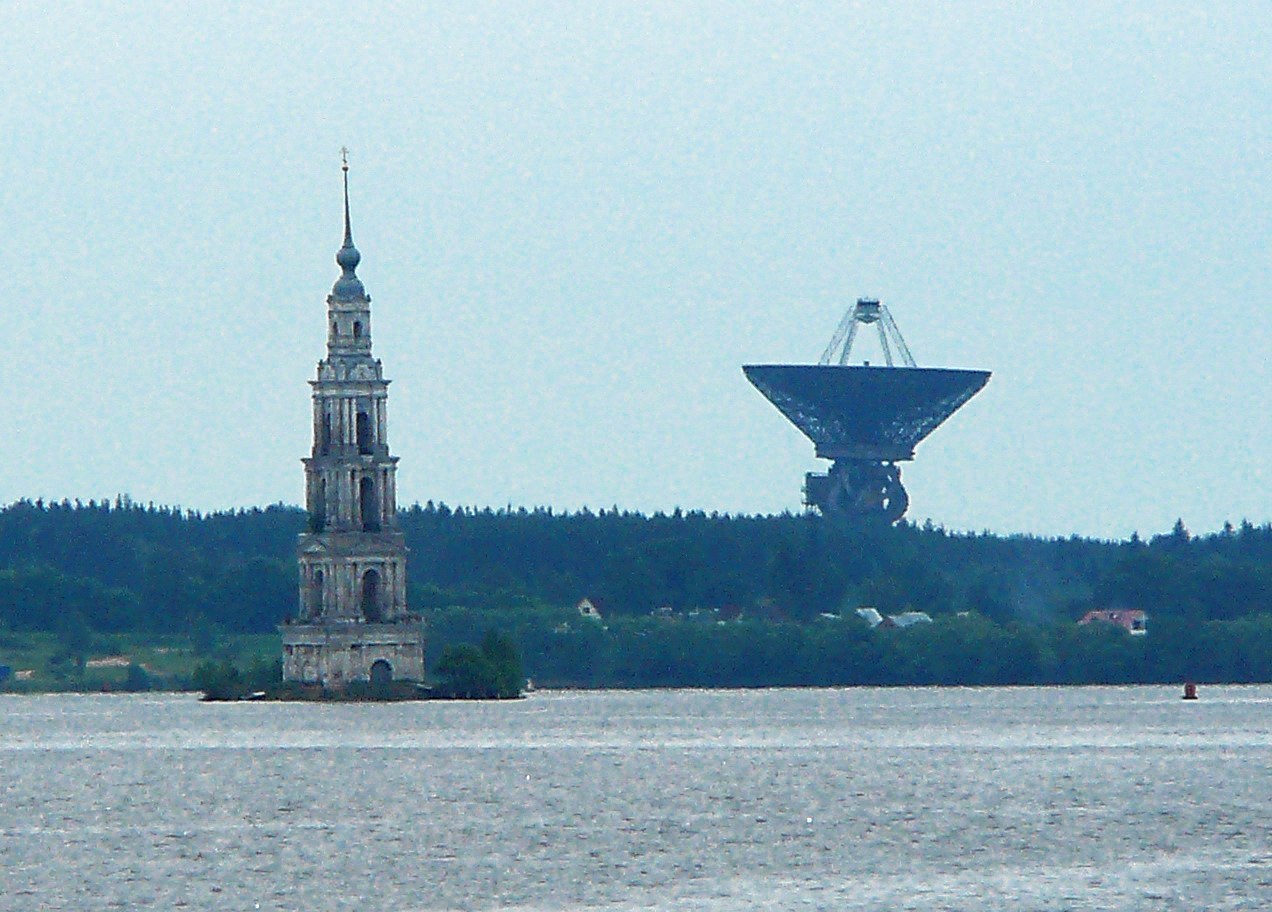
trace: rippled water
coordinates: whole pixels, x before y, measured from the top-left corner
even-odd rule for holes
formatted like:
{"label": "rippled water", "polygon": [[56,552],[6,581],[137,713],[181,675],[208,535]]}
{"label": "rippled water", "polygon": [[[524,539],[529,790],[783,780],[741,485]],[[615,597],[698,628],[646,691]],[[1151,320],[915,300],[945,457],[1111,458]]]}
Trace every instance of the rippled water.
{"label": "rippled water", "polygon": [[1163,688],[797,690],[545,693],[511,703],[353,705],[202,704],[185,695],[0,697],[0,910],[141,908],[333,910],[544,909],[1190,910],[1272,909],[1272,687],[1205,688],[1194,704]]}

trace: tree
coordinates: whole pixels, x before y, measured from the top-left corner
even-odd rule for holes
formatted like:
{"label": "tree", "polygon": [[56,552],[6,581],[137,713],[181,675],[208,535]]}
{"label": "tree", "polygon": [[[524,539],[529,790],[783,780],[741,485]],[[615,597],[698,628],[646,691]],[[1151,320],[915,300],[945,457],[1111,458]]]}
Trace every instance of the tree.
{"label": "tree", "polygon": [[440,679],[435,691],[440,696],[455,699],[491,699],[498,696],[497,670],[480,649],[470,644],[447,646],[435,668],[435,672]]}
{"label": "tree", "polygon": [[81,673],[85,666],[88,653],[92,646],[93,634],[83,614],[78,611],[71,611],[61,617],[58,628],[58,637],[63,651],[72,658]]}
{"label": "tree", "polygon": [[127,668],[123,688],[126,692],[141,692],[148,691],[151,687],[150,675],[139,665],[135,663],[130,663]]}
{"label": "tree", "polygon": [[519,697],[522,692],[525,680],[520,654],[514,641],[508,636],[491,628],[484,637],[481,648],[483,655],[494,669],[496,695],[503,699]]}
{"label": "tree", "polygon": [[193,676],[194,687],[203,692],[203,700],[210,701],[239,700],[248,693],[247,685],[240,670],[231,663],[201,662],[195,669]]}
{"label": "tree", "polygon": [[511,637],[492,628],[484,635],[481,648],[466,644],[446,646],[434,669],[439,681],[434,690],[440,696],[455,699],[506,699],[520,697],[525,680],[519,651]]}

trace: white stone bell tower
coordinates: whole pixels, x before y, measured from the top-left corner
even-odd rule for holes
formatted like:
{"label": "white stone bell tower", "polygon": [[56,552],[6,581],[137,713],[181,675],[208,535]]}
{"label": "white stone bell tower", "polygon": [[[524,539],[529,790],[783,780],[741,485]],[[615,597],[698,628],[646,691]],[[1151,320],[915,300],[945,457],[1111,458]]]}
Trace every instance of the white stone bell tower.
{"label": "white stone bell tower", "polygon": [[352,681],[383,683],[393,680],[423,681],[424,622],[408,611],[406,597],[406,549],[403,535],[397,530],[395,476],[398,457],[390,455],[387,440],[387,382],[380,361],[372,357],[370,299],[355,272],[361,258],[352,240],[349,209],[347,156],[343,153],[345,239],[335,258],[342,271],[327,299],[327,357],[318,364],[316,379],[312,381],[313,445],[310,457],[304,459],[309,530],[300,536],[298,547],[300,585],[298,618],[283,625],[284,680],[340,689]]}

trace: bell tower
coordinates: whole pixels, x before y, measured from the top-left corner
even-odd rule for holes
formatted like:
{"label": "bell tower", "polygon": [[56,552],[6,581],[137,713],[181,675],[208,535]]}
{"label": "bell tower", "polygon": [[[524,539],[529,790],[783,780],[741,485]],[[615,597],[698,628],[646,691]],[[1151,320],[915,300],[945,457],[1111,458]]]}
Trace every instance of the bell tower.
{"label": "bell tower", "polygon": [[372,355],[370,298],[355,271],[362,257],[353,243],[349,203],[347,151],[342,149],[344,196],[344,239],[335,259],[342,272],[327,298],[327,350],[312,384],[313,446],[304,463],[308,528],[298,541],[299,607],[297,618],[283,626],[284,680],[340,689],[352,681],[383,683],[393,680],[423,680],[423,622],[408,611],[406,597],[406,545],[397,525],[396,488],[397,457],[390,455],[387,439],[387,400],[389,380],[384,379],[381,362]]}

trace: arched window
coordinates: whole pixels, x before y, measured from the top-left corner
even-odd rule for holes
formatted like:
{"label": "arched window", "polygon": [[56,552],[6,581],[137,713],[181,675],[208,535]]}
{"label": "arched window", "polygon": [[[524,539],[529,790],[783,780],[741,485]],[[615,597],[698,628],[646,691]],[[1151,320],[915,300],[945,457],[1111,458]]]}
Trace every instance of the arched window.
{"label": "arched window", "polygon": [[380,531],[380,521],[374,479],[367,477],[363,477],[359,484],[360,516],[363,531]]}
{"label": "arched window", "polygon": [[324,575],[322,569],[314,570],[311,581],[309,604],[309,617],[318,617],[322,615],[323,603]]}
{"label": "arched window", "polygon": [[339,331],[338,322],[333,320],[331,324],[331,334],[333,337],[338,335]]}
{"label": "arched window", "polygon": [[363,574],[361,586],[361,608],[364,619],[369,623],[379,623],[382,619],[382,613],[380,603],[380,579],[378,571],[374,569],[369,569]]}
{"label": "arched window", "polygon": [[353,337],[356,339],[360,339],[362,335],[362,323],[359,321],[354,321],[353,326]]}
{"label": "arched window", "polygon": [[328,451],[331,438],[331,421],[329,415],[324,415],[319,426],[318,455],[325,455]]}
{"label": "arched window", "polygon": [[326,482],[324,478],[319,478],[314,486],[313,497],[310,509],[309,524],[312,532],[321,532],[326,526]]}
{"label": "arched window", "polygon": [[370,454],[372,451],[372,438],[370,418],[367,412],[359,410],[356,416],[356,434],[359,453],[364,454]]}

